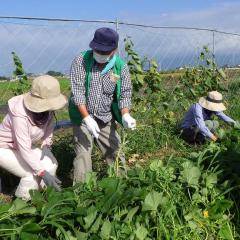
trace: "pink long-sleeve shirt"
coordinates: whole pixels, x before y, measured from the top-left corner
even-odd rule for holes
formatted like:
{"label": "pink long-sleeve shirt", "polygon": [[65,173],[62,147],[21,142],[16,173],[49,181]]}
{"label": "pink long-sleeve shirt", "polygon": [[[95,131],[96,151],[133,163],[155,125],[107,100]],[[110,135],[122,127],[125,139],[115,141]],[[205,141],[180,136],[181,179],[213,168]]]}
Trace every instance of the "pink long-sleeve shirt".
{"label": "pink long-sleeve shirt", "polygon": [[2,124],[0,124],[0,148],[5,148],[16,149],[20,154],[22,158],[32,169],[34,174],[36,174],[45,169],[41,166],[41,162],[38,156],[36,156],[32,150],[32,145],[37,142],[41,140],[43,141],[43,145],[51,145],[54,126],[53,118],[53,114],[50,114],[48,121],[44,125],[40,126],[36,126],[29,115],[28,115],[23,102],[23,95],[19,95],[12,98],[8,101],[8,113],[3,120]]}

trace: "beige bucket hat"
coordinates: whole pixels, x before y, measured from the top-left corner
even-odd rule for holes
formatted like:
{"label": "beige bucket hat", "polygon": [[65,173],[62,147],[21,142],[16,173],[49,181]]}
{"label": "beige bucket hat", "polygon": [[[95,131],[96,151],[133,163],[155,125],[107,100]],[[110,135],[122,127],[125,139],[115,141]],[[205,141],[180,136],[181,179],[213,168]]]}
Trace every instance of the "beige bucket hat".
{"label": "beige bucket hat", "polygon": [[202,107],[211,111],[223,111],[227,109],[223,103],[223,99],[222,94],[216,91],[212,91],[208,93],[207,97],[202,97],[199,99],[199,103]]}
{"label": "beige bucket hat", "polygon": [[67,99],[60,91],[60,85],[57,79],[51,76],[47,75],[43,75],[38,77],[33,80],[32,85],[30,92],[26,93],[24,96],[24,104],[27,109],[33,112],[39,112],[52,111],[57,110],[62,108],[66,105],[67,101]]}

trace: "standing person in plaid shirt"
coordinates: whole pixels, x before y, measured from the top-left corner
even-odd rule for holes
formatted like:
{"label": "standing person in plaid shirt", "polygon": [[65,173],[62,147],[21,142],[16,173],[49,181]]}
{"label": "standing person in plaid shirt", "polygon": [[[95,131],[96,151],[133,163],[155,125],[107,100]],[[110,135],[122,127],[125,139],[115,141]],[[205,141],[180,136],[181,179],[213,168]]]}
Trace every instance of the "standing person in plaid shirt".
{"label": "standing person in plaid shirt", "polygon": [[85,181],[85,174],[92,171],[92,164],[91,155],[94,139],[103,153],[106,161],[109,164],[113,163],[120,146],[120,138],[116,130],[117,126],[115,120],[125,127],[132,129],[136,128],[136,120],[130,116],[129,111],[131,103],[132,88],[129,71],[127,64],[116,54],[117,50],[119,37],[117,32],[109,28],[101,28],[96,30],[93,40],[90,43],[91,50],[83,52],[73,60],[70,73],[71,85],[71,96],[69,102],[69,112],[70,118],[73,124],[73,130],[75,145],[75,150],[76,156],[74,160],[74,182]]}

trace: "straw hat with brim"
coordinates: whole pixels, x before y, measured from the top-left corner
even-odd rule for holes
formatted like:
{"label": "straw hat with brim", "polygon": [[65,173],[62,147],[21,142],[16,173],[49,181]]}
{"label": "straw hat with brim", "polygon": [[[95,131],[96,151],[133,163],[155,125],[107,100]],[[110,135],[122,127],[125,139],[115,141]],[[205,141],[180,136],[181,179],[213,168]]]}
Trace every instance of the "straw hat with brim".
{"label": "straw hat with brim", "polygon": [[57,110],[62,108],[66,105],[67,101],[67,98],[63,95],[62,95],[60,91],[60,87],[59,83],[57,79],[51,76],[47,75],[43,75],[38,77],[34,79],[32,83],[32,87],[29,93],[24,94],[24,104],[27,109],[33,112],[39,112],[52,111]]}
{"label": "straw hat with brim", "polygon": [[202,97],[199,99],[199,103],[202,107],[211,111],[223,111],[227,109],[223,103],[223,99],[222,94],[216,91],[213,91],[208,93],[207,97]]}

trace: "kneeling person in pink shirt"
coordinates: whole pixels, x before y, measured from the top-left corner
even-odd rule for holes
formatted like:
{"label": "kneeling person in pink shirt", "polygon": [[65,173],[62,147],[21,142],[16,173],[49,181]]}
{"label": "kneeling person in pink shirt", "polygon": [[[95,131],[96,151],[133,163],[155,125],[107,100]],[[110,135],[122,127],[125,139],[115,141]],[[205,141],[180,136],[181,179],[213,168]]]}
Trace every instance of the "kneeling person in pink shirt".
{"label": "kneeling person in pink shirt", "polygon": [[[65,96],[61,94],[59,82],[56,78],[47,75],[43,75],[34,79],[32,83],[32,87],[30,92],[25,94],[13,97],[8,102],[8,112],[0,126],[0,167],[21,178],[15,193],[16,196],[26,200],[30,199],[29,189],[38,189],[42,186],[47,185],[52,186],[59,191],[61,182],[55,177],[57,166],[57,162],[48,147],[52,144],[52,138],[54,127],[54,123],[53,119],[54,115],[54,111],[62,108],[66,105],[67,101]],[[41,149],[33,146],[34,143],[41,141],[42,139]]]}

